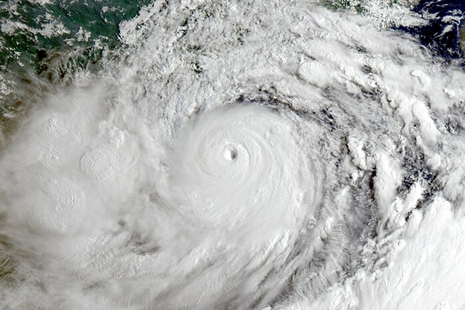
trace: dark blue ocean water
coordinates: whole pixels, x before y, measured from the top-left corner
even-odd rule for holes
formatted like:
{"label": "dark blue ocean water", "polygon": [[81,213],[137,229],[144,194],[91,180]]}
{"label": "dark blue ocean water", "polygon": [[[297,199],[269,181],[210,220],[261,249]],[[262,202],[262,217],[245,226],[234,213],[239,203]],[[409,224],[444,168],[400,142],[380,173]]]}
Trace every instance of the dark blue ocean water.
{"label": "dark blue ocean water", "polygon": [[436,55],[441,56],[449,60],[463,58],[464,52],[460,46],[460,33],[465,21],[464,17],[465,7],[465,0],[428,0],[424,0],[414,7],[414,11],[422,15],[428,22],[426,26],[411,28],[406,28],[402,29],[412,34],[420,39],[421,43],[433,51]]}
{"label": "dark blue ocean water", "polygon": [[[15,71],[24,66],[31,68],[35,73],[46,77],[49,72],[50,62],[55,60],[58,56],[62,58],[72,53],[72,61],[74,66],[82,67],[100,58],[102,49],[112,49],[118,45],[118,29],[119,23],[135,16],[142,6],[146,5],[154,0],[136,0],[132,1],[112,0],[91,1],[87,0],[78,1],[68,0],[52,0],[43,4],[28,1],[0,0],[0,24],[2,30],[11,29],[7,31],[0,31],[0,71],[9,70]],[[448,59],[463,58],[464,54],[460,46],[460,30],[464,23],[465,0],[423,0],[413,10],[421,14],[428,22],[428,26],[420,27],[399,29],[408,32],[419,38],[421,42],[435,53]],[[63,31],[48,33],[40,30],[54,23],[60,25]],[[349,5],[347,1],[331,0],[333,9],[343,9]],[[86,33],[85,39],[79,39],[78,32]],[[363,10],[356,6],[357,11],[363,14]]]}

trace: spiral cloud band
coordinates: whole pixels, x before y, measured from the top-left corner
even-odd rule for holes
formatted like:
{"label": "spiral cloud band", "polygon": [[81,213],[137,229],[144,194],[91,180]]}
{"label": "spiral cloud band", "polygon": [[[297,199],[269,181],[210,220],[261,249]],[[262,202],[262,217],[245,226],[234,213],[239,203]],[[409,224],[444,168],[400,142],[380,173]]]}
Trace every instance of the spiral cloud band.
{"label": "spiral cloud band", "polygon": [[[299,226],[299,222],[312,207],[303,201],[306,194],[305,188],[312,184],[302,177],[311,174],[307,167],[305,158],[293,140],[291,125],[283,120],[277,115],[263,108],[243,106],[218,110],[200,116],[193,128],[188,127],[185,135],[179,138],[179,154],[174,163],[174,183],[181,187],[178,197],[184,195],[188,197],[184,205],[180,206],[185,216],[199,222],[218,227],[222,230],[256,228],[262,230],[284,230]],[[256,233],[268,235],[266,231]]]}
{"label": "spiral cloud band", "polygon": [[403,6],[368,6],[365,16],[333,11],[315,1],[157,1],[141,10],[138,17],[120,25],[121,48],[102,59],[103,72],[73,75],[74,84],[60,87],[43,95],[9,135],[0,157],[0,306],[5,309],[134,310],[175,309],[450,309],[459,309],[464,304],[462,283],[449,275],[465,278],[465,269],[461,269],[465,175],[463,153],[465,76],[461,67],[434,57],[412,38],[383,26],[418,23],[418,17]]}

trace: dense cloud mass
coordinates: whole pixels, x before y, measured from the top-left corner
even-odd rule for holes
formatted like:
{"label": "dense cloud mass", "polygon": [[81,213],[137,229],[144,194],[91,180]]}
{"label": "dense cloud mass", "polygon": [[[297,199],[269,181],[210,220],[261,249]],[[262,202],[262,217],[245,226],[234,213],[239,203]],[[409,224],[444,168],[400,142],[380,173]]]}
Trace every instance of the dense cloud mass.
{"label": "dense cloud mass", "polygon": [[49,92],[43,101],[33,105],[14,133],[9,133],[0,160],[0,247],[1,251],[0,304],[2,309],[357,309],[460,309],[465,306],[462,262],[464,233],[463,203],[465,168],[464,117],[465,75],[461,67],[434,57],[410,35],[382,27],[390,23],[418,24],[418,16],[404,8],[370,9],[365,16],[338,12],[311,1],[157,1],[142,10],[137,18],[120,25],[121,50],[107,55],[98,78],[76,76],[74,85]]}

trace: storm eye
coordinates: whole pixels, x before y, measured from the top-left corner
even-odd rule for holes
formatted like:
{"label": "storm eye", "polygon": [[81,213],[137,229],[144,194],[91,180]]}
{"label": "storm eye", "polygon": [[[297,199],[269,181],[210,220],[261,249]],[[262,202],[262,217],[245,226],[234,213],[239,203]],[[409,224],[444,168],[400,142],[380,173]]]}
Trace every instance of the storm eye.
{"label": "storm eye", "polygon": [[227,160],[234,161],[237,157],[237,150],[234,148],[232,147],[225,150],[224,155]]}

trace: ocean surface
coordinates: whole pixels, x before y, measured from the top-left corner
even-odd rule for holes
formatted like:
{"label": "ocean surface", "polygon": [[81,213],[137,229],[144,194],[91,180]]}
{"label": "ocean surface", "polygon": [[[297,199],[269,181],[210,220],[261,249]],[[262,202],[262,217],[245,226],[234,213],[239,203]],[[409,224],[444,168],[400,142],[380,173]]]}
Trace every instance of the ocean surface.
{"label": "ocean surface", "polygon": [[335,309],[464,309],[465,269],[462,263],[465,252],[465,138],[464,5],[459,1],[358,0],[226,1],[6,0],[0,3],[0,308],[49,310],[268,309],[308,310]]}

